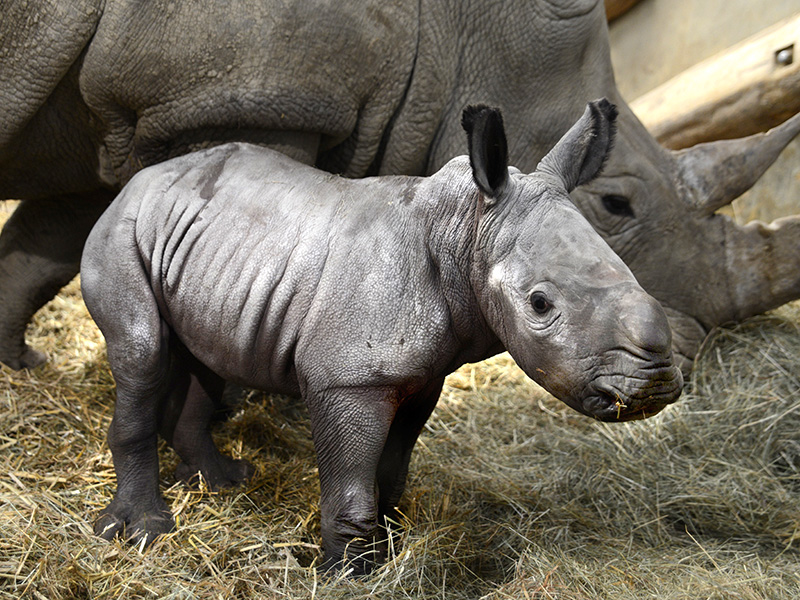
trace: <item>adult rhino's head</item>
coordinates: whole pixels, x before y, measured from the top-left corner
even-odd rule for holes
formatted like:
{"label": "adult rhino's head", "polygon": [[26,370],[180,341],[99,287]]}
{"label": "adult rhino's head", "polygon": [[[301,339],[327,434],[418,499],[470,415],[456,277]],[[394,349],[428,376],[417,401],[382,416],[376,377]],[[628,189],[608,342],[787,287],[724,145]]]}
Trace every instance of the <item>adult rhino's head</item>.
{"label": "adult rhino's head", "polygon": [[601,176],[574,191],[571,196],[586,217],[627,264],[643,287],[660,301],[670,320],[676,361],[687,374],[706,334],[715,326],[744,319],[800,297],[800,216],[787,217],[768,225],[756,221],[743,227],[715,211],[748,190],[800,130],[800,114],[769,132],[740,139],[705,143],[678,152],[665,149],[651,136],[628,108],[621,104],[619,129],[615,149]]}
{"label": "adult rhino's head", "polygon": [[468,134],[474,180],[484,195],[477,216],[472,282],[487,323],[519,365],[533,379],[577,411],[607,421],[639,419],[656,413],[680,396],[683,376],[671,361],[671,335],[666,315],[658,302],[641,288],[632,273],[571,202],[568,192],[594,178],[601,169],[613,142],[616,108],[607,101],[591,102],[581,118],[543,159],[531,175],[508,169],[506,142],[500,113],[482,106],[465,110],[462,122]]}

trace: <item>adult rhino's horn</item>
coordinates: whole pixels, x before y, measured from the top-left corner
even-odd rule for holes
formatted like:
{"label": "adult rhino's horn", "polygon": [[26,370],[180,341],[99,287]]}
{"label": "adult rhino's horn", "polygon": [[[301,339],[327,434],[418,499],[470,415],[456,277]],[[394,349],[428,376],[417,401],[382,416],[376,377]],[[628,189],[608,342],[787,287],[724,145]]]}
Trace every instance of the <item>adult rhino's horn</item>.
{"label": "adult rhino's horn", "polygon": [[776,159],[789,142],[800,132],[800,112],[780,125],[766,132],[742,138],[704,143],[673,152],[678,164],[680,177],[691,201],[697,210],[707,215],[728,204],[749,189]]}
{"label": "adult rhino's horn", "polygon": [[793,215],[778,219],[769,224],[758,221],[753,221],[743,226],[736,225],[730,218],[718,219],[723,229],[725,263],[719,265],[727,272],[728,296],[725,301],[729,303],[727,317],[720,321],[741,320],[777,307],[785,303],[800,298],[800,216]]}

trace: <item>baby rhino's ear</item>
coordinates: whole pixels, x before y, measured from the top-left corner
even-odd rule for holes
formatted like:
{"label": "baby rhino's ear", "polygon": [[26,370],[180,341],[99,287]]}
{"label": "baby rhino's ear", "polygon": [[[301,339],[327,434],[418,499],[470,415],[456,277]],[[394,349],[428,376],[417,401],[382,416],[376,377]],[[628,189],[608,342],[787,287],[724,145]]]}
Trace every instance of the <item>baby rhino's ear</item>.
{"label": "baby rhino's ear", "polygon": [[494,200],[503,190],[508,180],[508,156],[507,145],[502,116],[499,109],[488,107],[484,105],[467,106],[462,113],[462,126],[467,133],[470,162],[475,182],[485,195]]}
{"label": "baby rhino's ear", "polygon": [[555,175],[563,181],[567,191],[571,192],[574,188],[590,181],[599,175],[612,147],[616,129],[617,108],[606,99],[589,102],[583,115],[564,135],[538,165],[537,170]]}

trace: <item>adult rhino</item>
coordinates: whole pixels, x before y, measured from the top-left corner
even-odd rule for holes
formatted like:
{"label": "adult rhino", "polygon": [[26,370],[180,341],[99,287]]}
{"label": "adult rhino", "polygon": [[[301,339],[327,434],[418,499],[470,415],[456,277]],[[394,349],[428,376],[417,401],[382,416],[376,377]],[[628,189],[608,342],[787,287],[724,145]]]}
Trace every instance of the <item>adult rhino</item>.
{"label": "adult rhino", "polygon": [[651,137],[619,96],[613,76],[602,0],[551,0],[490,2],[437,0],[351,3],[248,1],[185,3],[163,0],[138,3],[122,0],[18,0],[6,5],[0,28],[0,198],[24,199],[0,237],[0,361],[16,368],[37,366],[45,357],[24,344],[24,328],[34,312],[77,272],[81,248],[91,227],[113,195],[138,169],[201,147],[236,140],[267,144],[303,161],[349,176],[431,173],[465,150],[458,121],[462,106],[479,101],[500,106],[506,115],[510,161],[529,173],[581,113],[586,101],[604,95],[620,107],[618,143],[603,176],[571,194],[580,209],[634,272],[641,285],[662,302],[672,324],[675,356],[686,371],[710,327],[756,314],[800,296],[800,220],[796,215],[771,224],[740,227],[714,211],[748,189],[800,129],[800,115],[767,134],[670,153]]}

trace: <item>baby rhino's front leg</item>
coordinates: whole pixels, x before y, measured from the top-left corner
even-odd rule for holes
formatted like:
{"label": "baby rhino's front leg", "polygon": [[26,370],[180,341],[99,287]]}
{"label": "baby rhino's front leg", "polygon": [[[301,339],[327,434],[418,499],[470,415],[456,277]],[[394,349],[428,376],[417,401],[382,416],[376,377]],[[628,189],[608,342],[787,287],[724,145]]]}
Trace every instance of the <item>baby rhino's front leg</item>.
{"label": "baby rhino's front leg", "polygon": [[324,553],[323,570],[337,570],[350,567],[357,576],[369,572],[375,564],[384,558],[383,540],[379,534],[377,470],[397,406],[397,392],[391,388],[330,389],[317,394],[309,394],[306,399],[311,417],[312,433],[317,456],[321,491],[321,531]]}

